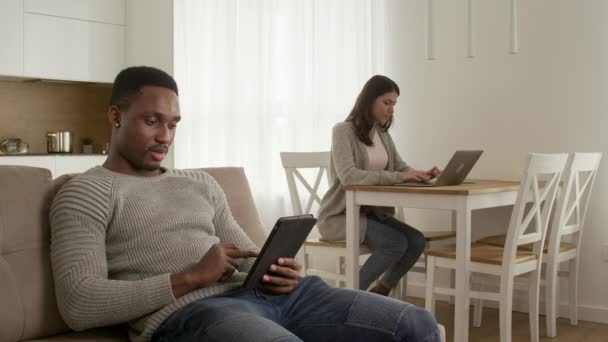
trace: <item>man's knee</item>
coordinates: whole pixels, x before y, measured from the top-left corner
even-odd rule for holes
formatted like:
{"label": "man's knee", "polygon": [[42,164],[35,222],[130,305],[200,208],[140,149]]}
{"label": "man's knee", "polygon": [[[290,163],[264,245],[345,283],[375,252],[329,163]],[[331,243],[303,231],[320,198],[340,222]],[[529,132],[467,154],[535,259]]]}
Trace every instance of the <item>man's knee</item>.
{"label": "man's knee", "polygon": [[431,313],[412,304],[363,292],[356,296],[349,310],[346,325],[372,330],[395,336],[399,336],[398,340],[428,342],[440,342],[439,330],[435,319]]}
{"label": "man's knee", "polygon": [[415,306],[411,306],[403,314],[399,323],[400,326],[399,331],[402,336],[407,340],[426,342],[440,342],[440,334],[438,326],[434,316],[430,312]]}

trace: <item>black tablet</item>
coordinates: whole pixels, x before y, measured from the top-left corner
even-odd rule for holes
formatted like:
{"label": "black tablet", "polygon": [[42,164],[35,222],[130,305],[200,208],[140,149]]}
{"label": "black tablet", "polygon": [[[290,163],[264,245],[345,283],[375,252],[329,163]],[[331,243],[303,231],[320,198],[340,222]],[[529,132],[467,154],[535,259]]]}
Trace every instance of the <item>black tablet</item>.
{"label": "black tablet", "polygon": [[268,273],[271,265],[277,262],[278,258],[294,258],[317,221],[312,215],[302,215],[298,216],[280,217],[274,226],[246,278],[242,286],[244,288],[256,288],[262,286],[262,279],[263,275]]}

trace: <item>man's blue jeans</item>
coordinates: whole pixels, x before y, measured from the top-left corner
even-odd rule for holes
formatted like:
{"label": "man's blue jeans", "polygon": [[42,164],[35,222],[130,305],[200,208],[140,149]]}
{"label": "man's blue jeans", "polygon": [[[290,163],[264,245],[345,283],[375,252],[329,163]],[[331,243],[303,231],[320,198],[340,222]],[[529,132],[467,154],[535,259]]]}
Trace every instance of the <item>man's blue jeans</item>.
{"label": "man's blue jeans", "polygon": [[152,338],[153,342],[177,341],[240,341],[252,342],[281,341],[405,341],[428,342],[440,341],[438,326],[433,316],[428,312],[411,304],[363,291],[330,287],[317,277],[305,277],[291,294],[277,296],[266,294],[259,290],[237,290],[222,295],[205,298],[189,304],[172,314],[157,330]]}

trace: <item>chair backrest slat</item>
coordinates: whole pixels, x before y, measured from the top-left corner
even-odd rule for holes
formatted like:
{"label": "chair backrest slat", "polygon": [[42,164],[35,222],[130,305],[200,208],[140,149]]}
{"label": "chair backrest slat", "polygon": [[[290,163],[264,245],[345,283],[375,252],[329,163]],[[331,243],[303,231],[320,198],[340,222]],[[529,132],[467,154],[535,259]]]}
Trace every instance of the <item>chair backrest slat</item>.
{"label": "chair backrest slat", "polygon": [[[591,194],[587,189],[591,182],[594,177],[590,174],[587,175],[584,186],[580,186],[580,176],[579,172],[573,172],[572,174],[574,178],[574,192],[569,191],[569,193],[564,195],[564,197],[566,200],[562,209],[565,210],[565,222],[569,222],[568,221],[576,209],[576,217],[578,222],[581,215],[581,203],[583,199],[583,194]],[[568,206],[569,196],[567,196],[571,194],[576,195],[569,207]],[[579,224],[576,224],[578,229]],[[590,171],[592,170],[583,170],[586,171]],[[594,170],[592,172],[596,171]]]}
{"label": "chair backrest slat", "polygon": [[321,152],[281,152],[281,158],[283,167],[288,168],[296,168],[300,169],[307,168],[329,167],[330,161],[330,152],[326,151]]}
{"label": "chair backrest slat", "polygon": [[602,153],[575,153],[571,155],[564,172],[563,183],[549,237],[548,256],[553,257],[559,253],[559,247],[563,236],[568,235],[573,236],[577,249],[580,250],[579,246],[581,239],[581,234],[591,194],[601,159]]}
{"label": "chair backrest slat", "polygon": [[[330,152],[281,152],[281,160],[286,174],[292,205],[294,215],[310,214],[314,203],[320,204],[322,196],[318,192],[324,174],[329,182],[329,178]],[[313,185],[309,183],[299,170],[302,169],[314,169],[318,169]],[[303,207],[296,181],[296,178],[308,193],[308,198],[304,207]]]}

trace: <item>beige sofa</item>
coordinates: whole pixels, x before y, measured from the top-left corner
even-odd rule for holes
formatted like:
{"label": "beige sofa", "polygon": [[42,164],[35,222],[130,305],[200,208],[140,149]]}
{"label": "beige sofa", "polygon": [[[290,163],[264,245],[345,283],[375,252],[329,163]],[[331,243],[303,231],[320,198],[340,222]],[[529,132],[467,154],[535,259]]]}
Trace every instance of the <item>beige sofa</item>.
{"label": "beige sofa", "polygon": [[[49,238],[48,209],[56,190],[73,176],[63,176],[52,182],[50,170],[21,166],[0,166],[0,342],[29,341],[127,341],[126,329],[122,327],[111,327],[78,332],[71,331],[60,317],[55,300],[54,288],[49,257]],[[210,173],[219,183],[225,191],[229,205],[235,218],[256,244],[261,246],[266,237],[256,209],[243,168],[212,168],[204,170]]]}

